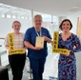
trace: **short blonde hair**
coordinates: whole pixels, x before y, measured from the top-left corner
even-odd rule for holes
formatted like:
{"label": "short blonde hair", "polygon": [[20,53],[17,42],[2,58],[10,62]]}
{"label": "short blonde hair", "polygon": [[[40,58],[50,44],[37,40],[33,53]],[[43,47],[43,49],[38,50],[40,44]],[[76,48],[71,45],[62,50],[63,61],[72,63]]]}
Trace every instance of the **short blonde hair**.
{"label": "short blonde hair", "polygon": [[12,28],[14,23],[19,23],[21,27],[21,23],[18,21],[14,21],[12,24]]}

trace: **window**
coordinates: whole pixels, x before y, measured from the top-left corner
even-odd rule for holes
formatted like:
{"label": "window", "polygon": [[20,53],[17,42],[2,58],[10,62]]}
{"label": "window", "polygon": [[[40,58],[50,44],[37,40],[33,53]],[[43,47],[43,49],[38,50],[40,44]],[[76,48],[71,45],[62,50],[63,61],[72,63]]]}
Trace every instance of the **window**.
{"label": "window", "polygon": [[7,14],[6,17],[7,18],[11,18],[11,15]]}
{"label": "window", "polygon": [[16,16],[14,15],[12,15],[12,18],[16,18]]}
{"label": "window", "polygon": [[5,14],[1,14],[1,18],[5,18]]}

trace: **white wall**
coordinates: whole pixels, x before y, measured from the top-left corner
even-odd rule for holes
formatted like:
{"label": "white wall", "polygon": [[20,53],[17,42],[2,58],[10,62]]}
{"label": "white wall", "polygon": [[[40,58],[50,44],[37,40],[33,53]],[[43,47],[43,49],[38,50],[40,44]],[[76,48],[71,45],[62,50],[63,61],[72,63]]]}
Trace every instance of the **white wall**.
{"label": "white wall", "polygon": [[75,13],[71,15],[67,16],[67,18],[71,20],[73,25],[73,27],[71,31],[76,34],[77,26],[77,21],[79,16],[80,18],[81,14],[81,10],[80,12]]}
{"label": "white wall", "polygon": [[13,31],[12,26],[13,21],[16,20],[20,21],[21,23],[21,31],[24,32],[25,32],[27,28],[32,26],[32,20],[26,19],[14,19],[4,18],[0,18],[0,37],[4,37],[2,38],[6,37],[6,36],[8,33]]}

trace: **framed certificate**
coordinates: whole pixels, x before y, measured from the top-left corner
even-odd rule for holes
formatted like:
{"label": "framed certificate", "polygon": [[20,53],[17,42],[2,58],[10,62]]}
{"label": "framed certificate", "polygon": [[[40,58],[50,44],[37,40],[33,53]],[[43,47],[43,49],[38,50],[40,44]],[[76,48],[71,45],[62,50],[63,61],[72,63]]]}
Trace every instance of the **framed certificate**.
{"label": "framed certificate", "polygon": [[44,38],[42,37],[36,37],[36,41],[35,46],[37,47],[44,48]]}

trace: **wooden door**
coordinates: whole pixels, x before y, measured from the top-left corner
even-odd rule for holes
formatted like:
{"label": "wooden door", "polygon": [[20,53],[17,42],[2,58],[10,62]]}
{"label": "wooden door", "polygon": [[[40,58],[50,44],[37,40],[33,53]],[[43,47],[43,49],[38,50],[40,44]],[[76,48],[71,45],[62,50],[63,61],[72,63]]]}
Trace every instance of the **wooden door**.
{"label": "wooden door", "polygon": [[77,28],[76,33],[79,38],[81,38],[81,17],[79,17],[77,23]]}

